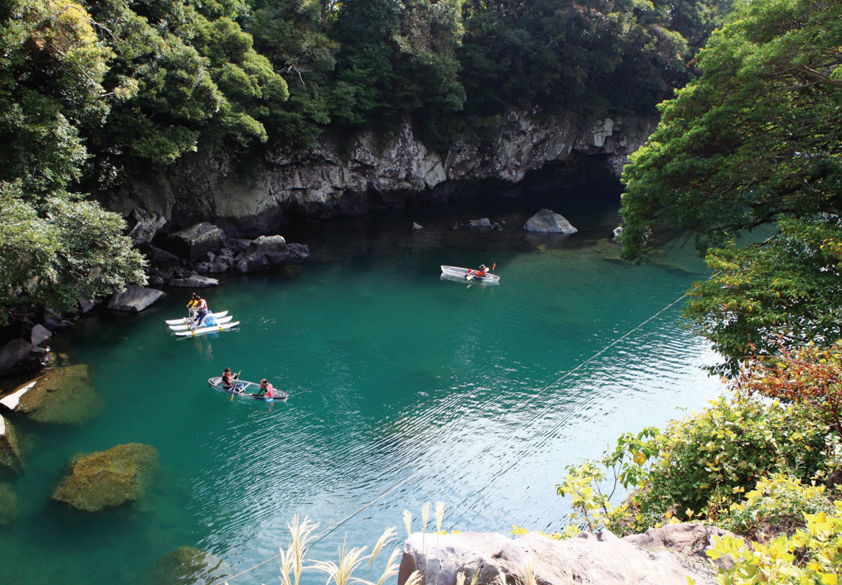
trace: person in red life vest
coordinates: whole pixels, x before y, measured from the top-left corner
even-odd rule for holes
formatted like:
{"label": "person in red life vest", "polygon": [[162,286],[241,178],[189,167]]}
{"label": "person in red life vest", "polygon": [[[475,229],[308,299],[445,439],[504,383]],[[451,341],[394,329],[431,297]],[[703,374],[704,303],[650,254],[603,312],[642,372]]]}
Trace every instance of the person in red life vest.
{"label": "person in red life vest", "polygon": [[230,367],[225,369],[222,375],[222,380],[221,382],[223,389],[229,392],[236,391],[234,382],[238,377],[237,373],[232,375]]}
{"label": "person in red life vest", "polygon": [[469,279],[473,277],[479,278],[483,278],[486,276],[488,269],[484,264],[481,264],[478,270],[469,270],[466,276]]}
{"label": "person in red life vest", "polygon": [[274,397],[274,389],[272,385],[268,383],[266,379],[262,379],[260,383],[260,392],[257,393],[256,396],[264,396],[270,399]]}

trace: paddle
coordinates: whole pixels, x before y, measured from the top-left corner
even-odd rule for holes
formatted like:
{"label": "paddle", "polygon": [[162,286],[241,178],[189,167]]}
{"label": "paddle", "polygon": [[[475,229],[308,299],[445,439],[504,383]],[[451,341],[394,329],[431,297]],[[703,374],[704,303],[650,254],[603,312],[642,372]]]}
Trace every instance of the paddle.
{"label": "paddle", "polygon": [[[232,391],[230,401],[233,401],[234,396],[236,392],[236,385],[235,383],[232,387]],[[238,380],[242,370],[241,370],[234,376],[234,380]]]}

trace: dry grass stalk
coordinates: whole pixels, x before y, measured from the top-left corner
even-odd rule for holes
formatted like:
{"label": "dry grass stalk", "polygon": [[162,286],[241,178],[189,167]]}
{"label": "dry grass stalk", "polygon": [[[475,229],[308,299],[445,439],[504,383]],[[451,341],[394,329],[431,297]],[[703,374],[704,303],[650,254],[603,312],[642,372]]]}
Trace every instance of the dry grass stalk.
{"label": "dry grass stalk", "polygon": [[456,585],[464,585],[465,581],[466,578],[464,573],[462,572],[461,572],[457,574],[456,581]]}
{"label": "dry grass stalk", "polygon": [[532,554],[527,554],[520,564],[519,569],[520,578],[519,581],[522,585],[537,585],[537,580],[534,568],[534,558]]}
{"label": "dry grass stalk", "polygon": [[281,581],[283,585],[291,585],[290,574],[292,571],[293,560],[295,559],[293,546],[292,542],[286,552],[280,548],[281,566]]}
{"label": "dry grass stalk", "polygon": [[326,562],[318,562],[312,567],[328,575],[328,585],[332,580],[337,585],[349,585],[353,582],[365,582],[364,580],[351,577],[353,573],[362,562],[362,556],[366,547],[347,549],[347,545],[343,545],[339,550],[339,563],[337,564],[330,561]]}
{"label": "dry grass stalk", "polygon": [[367,574],[369,573],[373,564],[380,553],[385,546],[395,540],[397,532],[394,527],[388,527],[378,540],[373,549],[368,561],[367,570]]}
{"label": "dry grass stalk", "polygon": [[476,585],[477,582],[480,574],[480,570],[476,570],[473,574],[470,583],[470,585]]}
{"label": "dry grass stalk", "polygon": [[388,579],[398,574],[400,566],[395,561],[400,553],[400,550],[396,548],[389,557],[386,567],[383,573],[375,585],[381,585]]}
{"label": "dry grass stalk", "polygon": [[422,577],[419,571],[417,570],[412,572],[408,579],[406,581],[404,585],[421,585],[422,581]]}
{"label": "dry grass stalk", "polygon": [[411,537],[411,527],[412,515],[406,508],[403,512],[403,519],[407,532],[407,538]]}
{"label": "dry grass stalk", "polygon": [[292,541],[286,555],[293,557],[290,563],[294,574],[294,585],[300,585],[300,577],[304,569],[303,565],[307,550],[307,544],[311,537],[314,530],[318,527],[318,523],[311,523],[307,516],[301,522],[299,515],[295,514],[288,526],[292,537]]}
{"label": "dry grass stalk", "polygon": [[426,533],[426,529],[428,521],[430,516],[431,508],[431,502],[425,502],[422,507],[422,533]]}
{"label": "dry grass stalk", "polygon": [[441,528],[443,520],[445,508],[444,502],[440,501],[436,503],[435,512],[436,528],[436,532],[441,532]]}

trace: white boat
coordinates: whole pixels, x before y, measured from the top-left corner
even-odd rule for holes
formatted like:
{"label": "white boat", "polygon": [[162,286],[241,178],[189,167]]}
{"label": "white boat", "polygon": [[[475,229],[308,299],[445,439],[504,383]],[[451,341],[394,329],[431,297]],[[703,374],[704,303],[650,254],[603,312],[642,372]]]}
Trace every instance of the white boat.
{"label": "white boat", "polygon": [[[176,331],[185,331],[190,330],[191,326],[187,324],[183,324],[179,325],[169,325],[169,329]],[[216,324],[221,325],[230,322],[233,318],[232,316],[228,316],[218,317],[215,315],[213,316],[216,317]]]}
{"label": "white boat", "polygon": [[[191,316],[178,319],[166,320],[166,325],[180,325],[187,324],[191,321],[193,316]],[[226,316],[228,313],[228,311],[222,311],[212,313],[218,318]]]}
{"label": "white boat", "polygon": [[485,283],[494,284],[499,282],[500,277],[489,272],[481,277],[477,275],[475,270],[460,267],[441,265],[442,277],[448,276],[463,280]]}
{"label": "white boat", "polygon": [[180,331],[174,332],[176,336],[181,336],[185,337],[192,336],[198,336],[216,332],[225,331],[233,328],[239,325],[239,321],[222,324],[211,327],[203,327],[194,330]]}

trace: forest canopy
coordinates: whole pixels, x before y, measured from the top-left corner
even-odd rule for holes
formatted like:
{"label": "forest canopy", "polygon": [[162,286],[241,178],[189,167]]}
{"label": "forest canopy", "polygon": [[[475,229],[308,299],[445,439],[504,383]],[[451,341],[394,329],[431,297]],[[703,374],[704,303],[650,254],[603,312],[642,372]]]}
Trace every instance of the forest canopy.
{"label": "forest canopy", "polygon": [[[699,77],[661,106],[662,121],[645,146],[635,153],[623,176],[624,257],[631,260],[646,260],[692,234],[714,272],[711,279],[694,287],[686,314],[728,359],[722,371],[735,372],[741,358],[774,354],[782,348],[805,346],[810,341],[827,347],[842,336],[842,219],[842,7],[838,2],[806,0],[755,0],[740,5],[730,22],[715,33],[698,57]],[[760,244],[740,247],[736,236],[760,226],[772,226],[773,235]]]}
{"label": "forest canopy", "polygon": [[460,136],[491,137],[510,108],[524,109],[538,115],[571,111],[586,119],[619,113],[653,114],[657,103],[693,76],[688,64],[730,5],[730,0],[173,0],[0,0],[0,260],[6,268],[0,275],[0,305],[46,304],[60,310],[71,306],[78,295],[94,299],[128,283],[144,282],[143,259],[131,249],[122,219],[102,209],[87,194],[120,186],[137,168],[172,164],[188,152],[225,148],[246,153],[279,143],[307,149],[326,127],[390,127],[408,115],[425,143],[444,150]]}

